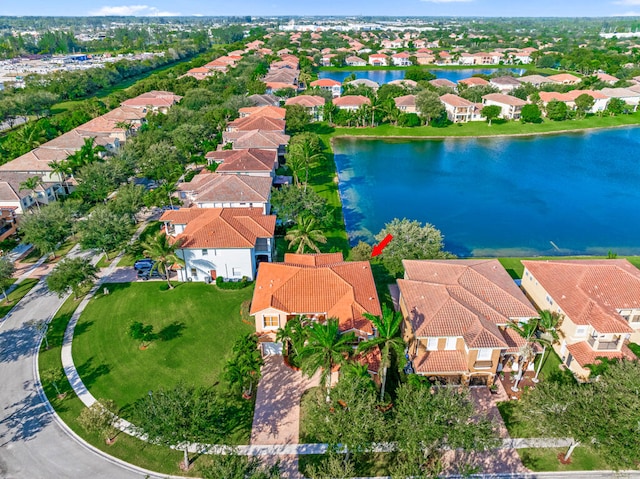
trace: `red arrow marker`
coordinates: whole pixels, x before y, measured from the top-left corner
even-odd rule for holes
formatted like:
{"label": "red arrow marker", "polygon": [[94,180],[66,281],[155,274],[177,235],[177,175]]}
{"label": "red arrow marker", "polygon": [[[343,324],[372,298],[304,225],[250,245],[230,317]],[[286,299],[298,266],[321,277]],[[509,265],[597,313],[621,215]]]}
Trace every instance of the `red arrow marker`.
{"label": "red arrow marker", "polygon": [[393,238],[392,234],[388,234],[379,244],[373,247],[371,258],[372,256],[372,258],[381,254],[384,249],[390,242]]}

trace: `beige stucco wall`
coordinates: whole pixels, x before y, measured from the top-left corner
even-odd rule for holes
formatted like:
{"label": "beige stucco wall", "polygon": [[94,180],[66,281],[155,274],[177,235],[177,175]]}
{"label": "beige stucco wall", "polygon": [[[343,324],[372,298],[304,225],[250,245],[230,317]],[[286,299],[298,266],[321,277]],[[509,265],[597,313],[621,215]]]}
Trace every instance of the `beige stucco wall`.
{"label": "beige stucco wall", "polygon": [[[284,326],[287,320],[287,313],[273,308],[268,308],[263,310],[259,311],[254,314],[256,330],[257,333],[261,333],[266,332],[275,333],[280,328]],[[279,318],[277,327],[269,327],[265,328],[263,321],[265,316],[278,316]]]}

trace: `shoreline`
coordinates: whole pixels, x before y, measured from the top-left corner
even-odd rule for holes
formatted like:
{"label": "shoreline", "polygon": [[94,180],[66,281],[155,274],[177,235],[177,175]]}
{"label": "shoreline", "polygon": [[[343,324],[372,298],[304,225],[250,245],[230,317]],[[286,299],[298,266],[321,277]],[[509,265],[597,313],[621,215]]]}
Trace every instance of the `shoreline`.
{"label": "shoreline", "polygon": [[331,142],[337,138],[342,138],[355,139],[359,138],[380,140],[387,139],[435,140],[454,139],[476,139],[499,138],[524,137],[532,137],[553,135],[557,135],[604,130],[626,128],[640,128],[640,121],[637,123],[633,123],[621,125],[601,126],[583,128],[556,130],[558,131],[548,131],[525,133],[503,133],[492,135],[394,135],[366,134],[360,135],[347,133],[343,134],[336,133],[331,135]]}

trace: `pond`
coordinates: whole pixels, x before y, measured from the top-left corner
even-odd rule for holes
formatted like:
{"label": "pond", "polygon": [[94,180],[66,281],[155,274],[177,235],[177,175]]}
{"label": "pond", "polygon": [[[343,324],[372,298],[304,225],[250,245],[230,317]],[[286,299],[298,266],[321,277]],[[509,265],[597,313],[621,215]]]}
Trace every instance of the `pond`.
{"label": "pond", "polygon": [[531,137],[481,139],[411,140],[372,140],[335,138],[334,149],[346,226],[352,245],[361,239],[373,242],[372,236],[394,217],[413,219],[434,224],[445,236],[446,249],[460,256],[511,256],[552,254],[605,254],[610,250],[619,254],[640,254],[640,130],[635,127],[574,134]]}
{"label": "pond", "polygon": [[[390,81],[403,79],[405,74],[405,69],[399,69],[395,70],[363,70],[351,71],[347,70],[333,71],[323,71],[319,72],[319,78],[328,78],[342,82],[351,74],[355,74],[357,79],[368,79],[376,82],[381,85]],[[436,69],[430,71],[438,78],[442,78],[447,79],[456,83],[461,79],[468,78],[475,74],[491,74],[497,71],[508,72],[512,72],[518,75],[522,75],[525,70],[521,69]]]}

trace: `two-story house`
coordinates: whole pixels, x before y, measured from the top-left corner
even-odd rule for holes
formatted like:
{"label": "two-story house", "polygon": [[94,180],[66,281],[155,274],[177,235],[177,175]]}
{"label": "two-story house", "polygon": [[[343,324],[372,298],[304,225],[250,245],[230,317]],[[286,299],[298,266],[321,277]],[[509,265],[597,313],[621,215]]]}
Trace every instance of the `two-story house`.
{"label": "two-story house", "polygon": [[276,151],[272,149],[251,149],[225,150],[219,150],[208,152],[205,156],[209,164],[217,163],[218,165],[216,172],[221,175],[243,175],[267,177],[271,178],[275,177],[275,171],[278,167],[278,155]]}
{"label": "two-story house", "polygon": [[501,113],[500,117],[504,119],[516,120],[520,119],[521,115],[522,107],[527,104],[527,102],[516,97],[499,93],[492,93],[482,97],[482,102],[484,106],[491,106],[495,105],[501,107]]}
{"label": "two-story house", "polygon": [[459,96],[454,94],[445,94],[440,97],[440,100],[445,107],[448,119],[454,123],[470,122],[475,107],[474,103]]}
{"label": "two-story house", "polygon": [[408,354],[414,372],[441,383],[454,384],[491,385],[500,365],[510,356],[517,359],[521,348],[526,341],[506,325],[513,322],[521,323],[538,316],[536,310],[497,260],[404,260],[405,276],[397,281],[399,292],[398,302],[404,318],[403,335],[408,345]]}
{"label": "two-story house", "polygon": [[395,107],[399,110],[404,113],[417,113],[416,99],[416,95],[408,94],[410,95],[405,95],[394,98]]}
{"label": "two-story house", "polygon": [[274,249],[274,234],[276,217],[272,215],[264,215],[260,208],[182,208],[178,210],[166,211],[159,220],[164,223],[165,232],[171,237],[172,242],[179,241],[178,256],[184,260],[184,267],[178,268],[178,278],[182,281],[213,281],[219,276],[231,279],[240,279],[244,276],[253,281],[259,262],[271,262]]}
{"label": "two-story house", "polygon": [[311,82],[310,85],[311,87],[318,88],[331,92],[333,97],[340,97],[342,90],[342,84],[338,81],[326,78],[322,78],[324,79],[319,79]]}
{"label": "two-story house", "polygon": [[554,347],[565,365],[580,378],[586,379],[591,372],[585,365],[597,363],[599,357],[614,358],[636,358],[626,346],[624,341],[640,342],[640,271],[625,259],[607,259],[603,260],[579,260],[523,261],[524,269],[522,287],[540,309],[546,309],[562,314],[563,321],[560,327],[561,341]]}
{"label": "two-story house", "polygon": [[309,114],[314,121],[322,121],[323,117],[323,108],[326,102],[323,97],[314,95],[302,95],[290,98],[285,101],[285,106],[296,105],[302,106]]}

